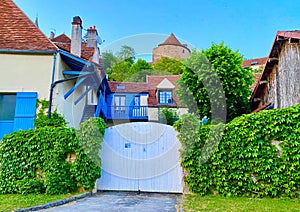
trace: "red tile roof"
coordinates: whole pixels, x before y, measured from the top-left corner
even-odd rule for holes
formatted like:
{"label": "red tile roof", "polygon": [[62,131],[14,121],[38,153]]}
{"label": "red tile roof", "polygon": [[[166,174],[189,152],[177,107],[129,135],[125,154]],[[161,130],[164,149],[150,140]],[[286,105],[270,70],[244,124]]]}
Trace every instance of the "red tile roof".
{"label": "red tile roof", "polygon": [[265,64],[267,61],[267,57],[262,57],[264,58],[257,58],[248,60],[244,60],[242,64],[242,67],[250,67],[254,65],[265,65]]}
{"label": "red tile roof", "polygon": [[[147,76],[147,81],[149,89],[149,95],[148,102],[148,106],[158,106],[157,97],[156,98],[157,89],[156,87],[166,78],[176,87],[172,90],[175,91],[178,87],[178,85],[174,82],[177,80],[182,76],[180,75],[166,75],[164,76]],[[174,91],[173,94],[174,106],[178,106],[179,101],[177,95],[176,96]]]}
{"label": "red tile roof", "polygon": [[175,36],[172,32],[169,37],[162,43],[157,46],[170,45],[172,45],[181,46],[188,49],[186,44],[182,44]]}
{"label": "red tile roof", "polygon": [[0,49],[15,50],[30,50],[49,51],[53,51],[57,50],[57,47],[38,29],[35,25],[16,5],[12,0],[1,0],[0,3]]}
{"label": "red tile roof", "polygon": [[70,44],[71,43],[71,39],[66,35],[64,34],[62,34],[58,36],[52,39],[51,38],[52,42],[61,43],[69,43]]}
{"label": "red tile roof", "polygon": [[[50,40],[61,49],[70,53],[71,44],[71,40],[67,35],[63,34],[60,35]],[[84,42],[82,42],[81,51],[81,58],[82,58],[89,61],[90,60],[92,59],[94,52],[94,48],[92,47],[86,47],[86,43]]]}
{"label": "red tile roof", "polygon": [[123,93],[141,93],[145,92],[148,93],[148,85],[147,83],[129,82],[108,82],[110,87],[110,89],[112,92]]}

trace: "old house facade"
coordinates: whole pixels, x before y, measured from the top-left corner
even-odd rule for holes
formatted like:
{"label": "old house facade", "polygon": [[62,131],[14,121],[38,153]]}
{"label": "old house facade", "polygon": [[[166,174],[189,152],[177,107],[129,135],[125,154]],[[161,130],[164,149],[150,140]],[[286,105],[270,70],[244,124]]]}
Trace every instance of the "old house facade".
{"label": "old house facade", "polygon": [[180,115],[187,113],[187,108],[179,104],[178,98],[175,92],[178,87],[176,82],[180,77],[182,75],[165,75],[163,76],[147,76],[146,81],[141,83],[133,82],[109,82],[109,85],[111,92],[108,96],[107,119],[115,121],[119,120],[130,121],[143,121],[160,122],[160,110],[166,107],[171,108]]}
{"label": "old house facade", "polygon": [[295,105],[300,103],[300,82],[300,31],[278,31],[275,36],[275,38],[272,46],[265,66],[261,77],[254,90],[251,97],[251,105],[253,110],[264,107],[269,106],[276,108],[285,108],[289,106]]}
{"label": "old house facade", "polygon": [[[77,127],[82,120],[88,105],[94,105],[94,111],[88,115],[105,116],[103,107],[106,105],[105,96],[107,83],[105,74],[101,72],[99,64],[99,49],[95,46],[89,49],[91,58],[84,58],[80,55],[82,43],[80,38],[81,34],[82,24],[80,17],[74,17],[72,27],[78,39],[70,48],[70,52],[48,39],[36,26],[16,5],[12,0],[2,0],[0,3],[0,32],[0,68],[1,75],[0,82],[0,139],[5,135],[21,129],[25,130],[33,127],[36,111],[36,103],[37,99],[42,99],[49,100],[50,104],[49,111],[56,110],[63,115],[68,123],[70,127]],[[92,27],[90,31],[96,31]]]}

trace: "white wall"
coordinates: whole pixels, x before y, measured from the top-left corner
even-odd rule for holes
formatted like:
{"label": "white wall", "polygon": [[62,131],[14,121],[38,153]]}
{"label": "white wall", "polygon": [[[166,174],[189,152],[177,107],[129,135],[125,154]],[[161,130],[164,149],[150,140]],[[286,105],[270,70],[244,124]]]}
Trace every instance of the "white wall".
{"label": "white wall", "polygon": [[0,54],[0,71],[1,75],[0,80],[0,92],[28,92],[33,91],[38,92],[38,98],[43,99],[49,99],[49,93],[50,89],[52,72],[53,62],[53,55],[45,55],[23,54]]}
{"label": "white wall", "polygon": [[[63,114],[67,122],[69,127],[73,127],[77,128],[79,126],[83,113],[84,108],[86,101],[86,97],[84,98],[76,105],[74,103],[81,95],[84,91],[85,88],[81,86],[76,89],[67,99],[64,99],[64,95],[73,87],[76,82],[76,80],[71,80],[73,81],[67,81],[56,85],[53,95],[52,111],[56,110],[61,114]],[[59,54],[57,57],[57,63],[55,75],[55,80],[65,79],[65,77],[62,73],[63,70],[70,70],[70,69],[61,59]]]}

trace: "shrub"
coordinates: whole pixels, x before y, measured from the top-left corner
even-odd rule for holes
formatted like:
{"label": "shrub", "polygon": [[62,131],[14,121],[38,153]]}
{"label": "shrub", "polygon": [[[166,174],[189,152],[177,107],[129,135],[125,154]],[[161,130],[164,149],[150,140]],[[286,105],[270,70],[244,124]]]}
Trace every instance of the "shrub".
{"label": "shrub", "polygon": [[160,118],[160,122],[161,122],[165,124],[173,126],[173,125],[179,118],[178,114],[173,110],[170,108],[163,108],[160,112],[159,116]]}
{"label": "shrub", "polygon": [[[81,187],[87,190],[93,190],[95,180],[100,177],[100,163],[99,153],[105,128],[105,124],[103,120],[99,118],[92,118],[81,124],[77,133],[74,128],[56,127],[53,126],[39,127],[33,130],[21,131],[10,134],[5,136],[0,144],[0,194],[13,193],[37,193],[58,194],[73,192]],[[81,133],[87,141],[88,145],[83,145],[77,137]],[[74,155],[77,157],[70,160],[69,155]],[[98,136],[96,140],[95,134]],[[97,122],[97,125],[92,124]]]}
{"label": "shrub", "polygon": [[[299,121],[300,115],[300,105],[292,107],[267,111],[262,111],[258,113],[245,115],[234,119],[230,123],[226,124],[223,136],[218,145],[212,143],[217,140],[214,136],[219,138],[221,125],[208,125],[201,127],[197,127],[198,120],[190,114],[183,116],[174,126],[179,132],[178,137],[182,145],[182,149],[181,154],[182,158],[181,163],[183,167],[188,173],[185,180],[191,191],[204,195],[212,193],[227,196],[246,196],[295,197],[299,194],[300,182],[300,151],[299,147],[300,143],[300,125]],[[205,154],[208,150],[210,154]],[[214,131],[219,133],[212,133]]]}

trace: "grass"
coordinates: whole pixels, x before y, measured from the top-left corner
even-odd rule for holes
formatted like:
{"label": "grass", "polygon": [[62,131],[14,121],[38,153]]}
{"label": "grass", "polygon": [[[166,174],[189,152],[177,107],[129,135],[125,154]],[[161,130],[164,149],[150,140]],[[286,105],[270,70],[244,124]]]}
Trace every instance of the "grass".
{"label": "grass", "polygon": [[34,194],[23,195],[19,194],[14,194],[0,195],[0,211],[10,211],[29,207],[36,206],[59,200],[65,199],[79,194],[81,193],[74,193],[72,194],[55,195],[51,195],[39,194],[40,195]]}
{"label": "grass", "polygon": [[184,198],[183,207],[185,212],[204,211],[212,211],[231,212],[250,211],[261,212],[259,211],[270,212],[276,211],[283,212],[293,212],[300,211],[300,199],[276,199],[266,198],[260,199],[240,197],[230,197],[208,196],[202,196],[194,194],[189,195],[185,195]]}

